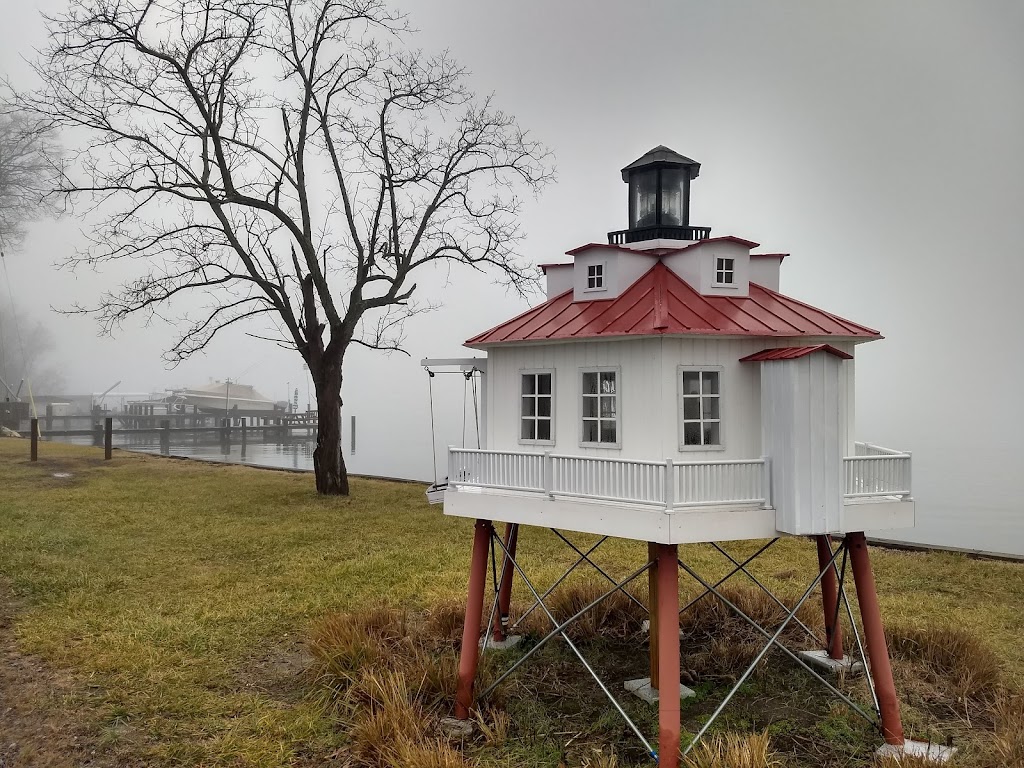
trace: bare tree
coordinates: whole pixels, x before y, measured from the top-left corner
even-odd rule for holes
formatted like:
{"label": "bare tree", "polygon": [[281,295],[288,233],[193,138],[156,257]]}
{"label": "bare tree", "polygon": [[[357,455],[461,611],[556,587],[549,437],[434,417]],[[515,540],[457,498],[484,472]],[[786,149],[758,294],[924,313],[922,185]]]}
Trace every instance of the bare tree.
{"label": "bare tree", "polygon": [[71,268],[136,259],[143,273],[81,311],[95,312],[107,332],[131,314],[153,315],[191,292],[203,295],[203,310],[181,310],[182,332],[167,356],[174,363],[202,350],[221,330],[256,317],[270,318],[279,335],[270,337],[297,349],[309,368],[316,390],[320,421],[314,462],[319,493],[348,494],[348,478],[340,447],[342,366],[352,343],[386,351],[400,348],[404,321],[430,304],[415,302],[414,274],[431,264],[458,263],[480,270],[491,269],[513,288],[524,290],[533,272],[517,254],[519,194],[538,190],[552,175],[548,151],[524,133],[513,118],[467,91],[464,71],[447,54],[431,55],[402,47],[409,34],[406,19],[376,0],[79,0],[67,14],[47,19],[53,42],[36,65],[44,87],[26,98],[38,115],[51,115],[71,132],[89,135],[61,189],[73,198],[85,198],[101,217],[90,246],[67,261]]}
{"label": "bare tree", "polygon": [[52,394],[60,393],[65,384],[60,368],[55,359],[56,345],[54,335],[48,327],[17,306],[10,306],[0,300],[0,394],[0,399],[19,397],[25,400],[29,395]]}
{"label": "bare tree", "polygon": [[51,190],[59,151],[54,140],[52,122],[45,116],[34,116],[17,109],[5,98],[0,104],[0,252],[17,247],[24,238],[26,223],[54,211],[53,199],[46,195]]}

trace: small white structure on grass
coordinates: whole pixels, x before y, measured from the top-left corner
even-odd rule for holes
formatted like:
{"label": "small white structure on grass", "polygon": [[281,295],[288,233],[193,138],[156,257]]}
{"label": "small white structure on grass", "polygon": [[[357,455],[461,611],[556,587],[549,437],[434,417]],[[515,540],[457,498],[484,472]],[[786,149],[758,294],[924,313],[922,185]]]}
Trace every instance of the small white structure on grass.
{"label": "small white structure on grass", "polygon": [[[516,525],[523,524],[642,540],[651,544],[652,621],[660,666],[651,679],[660,690],[661,765],[676,765],[679,725],[678,689],[677,544],[800,535],[817,537],[828,639],[826,654],[841,662],[834,553],[827,536],[841,537],[856,576],[885,740],[902,747],[904,740],[862,531],[914,526],[910,454],[855,441],[854,371],[857,346],[881,339],[879,332],[780,293],[780,272],[787,254],[758,252],[758,244],[735,236],[716,237],[689,222],[690,187],[700,165],[660,145],[621,171],[629,187],[629,229],[608,233],[607,243],[590,243],[568,251],[569,262],[546,264],[547,301],[465,342],[487,356],[459,362],[481,371],[483,382],[483,448],[450,450],[444,513],[477,519],[457,717],[465,717],[471,704],[487,547],[496,538],[505,554],[496,613],[505,618],[515,563]],[[494,520],[510,524],[503,541],[492,533]],[[495,620],[495,638],[502,641],[502,624]]]}

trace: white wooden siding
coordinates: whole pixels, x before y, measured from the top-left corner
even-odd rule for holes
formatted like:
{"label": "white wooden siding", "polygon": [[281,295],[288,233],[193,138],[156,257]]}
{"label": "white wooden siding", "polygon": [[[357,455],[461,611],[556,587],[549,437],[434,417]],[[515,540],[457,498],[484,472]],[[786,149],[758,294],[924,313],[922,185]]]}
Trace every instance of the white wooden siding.
{"label": "white wooden siding", "polygon": [[771,457],[772,501],[776,509],[778,530],[793,534],[817,534],[842,530],[843,489],[842,482],[845,414],[840,392],[846,377],[843,370],[844,361],[824,352],[796,359],[761,363],[763,436],[766,453]]}

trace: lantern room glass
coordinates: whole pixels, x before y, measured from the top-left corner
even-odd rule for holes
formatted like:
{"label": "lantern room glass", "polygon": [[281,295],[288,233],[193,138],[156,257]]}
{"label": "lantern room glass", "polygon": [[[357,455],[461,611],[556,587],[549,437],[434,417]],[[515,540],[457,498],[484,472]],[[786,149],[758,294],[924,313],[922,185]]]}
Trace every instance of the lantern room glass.
{"label": "lantern room glass", "polygon": [[633,173],[629,179],[629,224],[631,229],[657,226],[658,169],[652,169]]}
{"label": "lantern room glass", "polygon": [[683,169],[662,168],[660,172],[661,198],[661,216],[659,224],[663,226],[685,226],[684,202],[686,173]]}

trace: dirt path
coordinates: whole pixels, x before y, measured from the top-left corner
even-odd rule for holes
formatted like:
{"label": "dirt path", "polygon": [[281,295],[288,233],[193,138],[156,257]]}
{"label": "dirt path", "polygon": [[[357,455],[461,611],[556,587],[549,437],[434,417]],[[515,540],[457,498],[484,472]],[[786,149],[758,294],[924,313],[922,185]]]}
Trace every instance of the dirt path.
{"label": "dirt path", "polygon": [[10,591],[0,584],[0,768],[63,768],[71,766],[94,766],[102,768],[119,764],[99,755],[95,737],[82,722],[77,722],[67,708],[66,702],[81,699],[71,679],[49,668],[39,659],[19,652],[14,638],[13,621],[15,610]]}

